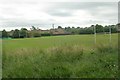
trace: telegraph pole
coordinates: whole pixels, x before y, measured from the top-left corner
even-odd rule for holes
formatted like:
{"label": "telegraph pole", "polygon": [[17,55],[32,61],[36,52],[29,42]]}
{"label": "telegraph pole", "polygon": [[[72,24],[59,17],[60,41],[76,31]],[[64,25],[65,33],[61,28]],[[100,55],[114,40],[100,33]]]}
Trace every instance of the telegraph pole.
{"label": "telegraph pole", "polygon": [[54,28],[54,24],[52,24],[53,30]]}
{"label": "telegraph pole", "polygon": [[[52,24],[53,29],[52,32],[52,36],[54,32],[54,24]],[[55,40],[53,38],[54,43],[53,41],[54,47],[55,45]]]}
{"label": "telegraph pole", "polygon": [[26,39],[27,37],[27,29],[26,31]]}
{"label": "telegraph pole", "polygon": [[19,39],[21,35],[20,34],[20,30],[19,33]]}
{"label": "telegraph pole", "polygon": [[109,36],[110,34],[109,41],[111,45],[111,26],[109,26]]}
{"label": "telegraph pole", "polygon": [[96,28],[94,24],[94,42],[96,45]]}

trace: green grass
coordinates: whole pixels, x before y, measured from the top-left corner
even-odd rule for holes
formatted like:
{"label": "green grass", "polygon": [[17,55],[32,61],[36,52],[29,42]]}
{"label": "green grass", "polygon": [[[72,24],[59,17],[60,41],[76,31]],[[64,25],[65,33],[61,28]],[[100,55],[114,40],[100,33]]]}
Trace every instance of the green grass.
{"label": "green grass", "polygon": [[57,77],[69,77],[74,78],[72,77],[89,78],[112,78],[117,77],[118,61],[118,50],[117,46],[118,38],[117,34],[112,34],[112,42],[110,46],[109,43],[109,35],[97,35],[97,43],[95,46],[94,41],[94,36],[92,35],[79,35],[59,36],[43,37],[37,38],[19,39],[15,39],[3,40],[3,77],[8,78],[10,77],[15,78],[30,78]]}

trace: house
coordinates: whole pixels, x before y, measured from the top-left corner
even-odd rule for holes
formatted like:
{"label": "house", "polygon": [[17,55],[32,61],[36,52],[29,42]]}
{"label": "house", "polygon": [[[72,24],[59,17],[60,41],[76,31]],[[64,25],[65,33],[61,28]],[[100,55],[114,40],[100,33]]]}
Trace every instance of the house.
{"label": "house", "polygon": [[65,31],[65,30],[61,28],[56,28],[58,29],[50,29],[50,33],[54,35],[66,35],[71,34]]}
{"label": "house", "polygon": [[8,31],[9,38],[10,36],[11,38],[14,32],[14,30],[10,30],[12,31]]}
{"label": "house", "polygon": [[35,35],[40,36],[41,33],[40,30],[32,30],[28,31],[28,33],[30,37],[34,37],[37,36]]}
{"label": "house", "polygon": [[41,34],[44,33],[50,33],[50,30],[43,30],[39,29],[39,30]]}
{"label": "house", "polygon": [[[44,30],[39,29],[33,30],[27,30],[25,36],[26,37],[37,37],[44,36],[57,35],[69,35],[70,33],[66,31],[62,28],[55,28],[57,29]],[[14,30],[10,30],[12,31],[8,31],[8,33],[9,37],[13,37]],[[21,38],[23,38],[25,37],[20,35],[22,34],[19,34],[20,39]]]}

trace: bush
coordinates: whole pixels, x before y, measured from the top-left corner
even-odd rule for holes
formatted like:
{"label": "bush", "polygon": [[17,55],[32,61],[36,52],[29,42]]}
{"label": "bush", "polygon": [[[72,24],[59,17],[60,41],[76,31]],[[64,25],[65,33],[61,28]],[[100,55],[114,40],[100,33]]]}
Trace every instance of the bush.
{"label": "bush", "polygon": [[34,37],[40,37],[41,35],[41,34],[36,32],[36,33],[33,34]]}
{"label": "bush", "polygon": [[49,33],[42,33],[41,36],[51,36],[51,34]]}

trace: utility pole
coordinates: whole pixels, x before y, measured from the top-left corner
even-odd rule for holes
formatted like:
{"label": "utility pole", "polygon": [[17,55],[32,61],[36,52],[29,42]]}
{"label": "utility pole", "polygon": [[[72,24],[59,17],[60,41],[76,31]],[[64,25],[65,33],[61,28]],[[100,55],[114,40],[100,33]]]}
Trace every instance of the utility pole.
{"label": "utility pole", "polygon": [[20,34],[20,30],[19,33],[19,39],[21,35]]}
{"label": "utility pole", "polygon": [[109,26],[109,36],[110,34],[109,41],[111,45],[111,26]]}
{"label": "utility pole", "polygon": [[27,29],[26,31],[26,39],[27,37]]}
{"label": "utility pole", "polygon": [[94,24],[94,42],[96,45],[96,28]]}
{"label": "utility pole", "polygon": [[53,30],[54,28],[54,24],[52,24]]}
{"label": "utility pole", "polygon": [[[54,24],[52,24],[53,30],[52,31],[52,35],[54,35],[54,30],[55,32],[54,28]],[[53,38],[53,43],[55,47],[55,40]]]}

